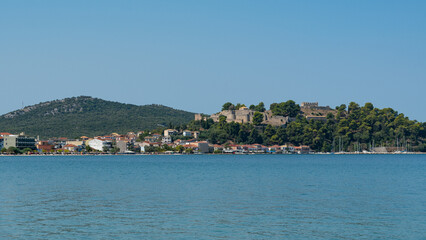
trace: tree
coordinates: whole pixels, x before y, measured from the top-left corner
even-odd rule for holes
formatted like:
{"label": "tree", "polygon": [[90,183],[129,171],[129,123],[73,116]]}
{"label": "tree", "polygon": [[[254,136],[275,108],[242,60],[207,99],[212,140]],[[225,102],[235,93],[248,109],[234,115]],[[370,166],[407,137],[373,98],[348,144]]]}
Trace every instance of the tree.
{"label": "tree", "polygon": [[236,110],[238,110],[242,107],[246,107],[245,104],[237,103],[237,105],[235,107]]}
{"label": "tree", "polygon": [[252,123],[257,126],[258,125],[260,125],[262,123],[263,119],[263,114],[259,112],[255,112],[253,116],[253,118]]}
{"label": "tree", "polygon": [[226,124],[225,124],[223,128],[225,131],[229,136],[231,138],[235,139],[238,135],[240,128],[240,124],[235,122],[231,122]]}
{"label": "tree", "polygon": [[261,102],[257,105],[250,105],[249,109],[255,111],[262,112],[266,111],[265,106],[263,102]]}
{"label": "tree", "polygon": [[278,144],[281,144],[279,145],[286,143],[288,139],[287,138],[286,129],[282,126],[277,129],[276,134],[279,138],[279,140]]}
{"label": "tree", "polygon": [[360,108],[358,104],[354,102],[350,102],[349,107],[348,105],[348,110],[349,114],[354,113],[354,111],[359,110],[359,108]]}
{"label": "tree", "polygon": [[223,115],[220,115],[219,118],[219,123],[222,128],[226,123],[227,117]]}
{"label": "tree", "polygon": [[216,144],[222,144],[229,140],[229,135],[223,129],[217,128],[213,128],[209,130],[209,132],[208,137],[211,143]]}
{"label": "tree", "polygon": [[263,142],[262,136],[259,133],[257,129],[252,129],[252,131],[251,131],[249,136],[248,137],[248,142],[249,144],[253,144],[257,143],[258,144],[262,144]]}
{"label": "tree", "polygon": [[186,150],[185,148],[185,153],[192,154],[194,152],[192,148],[187,148]]}
{"label": "tree", "polygon": [[12,147],[10,147],[7,149],[7,153],[14,154],[20,154],[22,153],[18,148],[14,147],[10,146]]}
{"label": "tree", "polygon": [[272,136],[268,141],[269,144],[281,144],[281,141],[278,135],[277,136],[276,134]]}
{"label": "tree", "polygon": [[373,110],[374,108],[373,104],[369,102],[367,102],[366,104],[365,102],[364,109],[366,109],[368,112]]}
{"label": "tree", "polygon": [[6,148],[2,148],[0,151],[2,153],[6,153],[7,151],[7,149]]}
{"label": "tree", "polygon": [[178,153],[182,153],[185,149],[182,145],[178,145],[177,147],[176,145],[175,151],[180,152]]}
{"label": "tree", "polygon": [[32,152],[34,151],[30,148],[26,148],[21,151],[24,153]]}
{"label": "tree", "polygon": [[86,152],[92,152],[92,148],[88,145],[87,144],[85,148]]}
{"label": "tree", "polygon": [[115,146],[116,147],[114,147],[109,151],[114,154],[121,152],[120,151],[120,149],[119,148]]}
{"label": "tree", "polygon": [[163,144],[162,147],[163,150],[167,151],[171,151],[174,149],[172,147],[166,144]]}
{"label": "tree", "polygon": [[236,142],[240,143],[244,143],[247,142],[247,141],[249,134],[246,130],[242,129],[241,128],[236,139]]}
{"label": "tree", "polygon": [[266,127],[265,132],[264,130],[264,135],[268,138],[269,138],[276,134],[276,132],[275,128],[271,125],[268,124]]}
{"label": "tree", "polygon": [[230,110],[230,108],[234,105],[230,102],[225,103],[222,107],[222,111],[226,110]]}
{"label": "tree", "polygon": [[296,117],[300,112],[300,106],[297,104],[292,100],[287,100],[289,101],[278,103],[273,103],[270,105],[270,109],[274,115],[287,116],[292,117]]}
{"label": "tree", "polygon": [[345,111],[346,109],[346,105],[344,104],[339,105],[341,106],[336,106],[336,110],[341,111]]}
{"label": "tree", "polygon": [[266,110],[265,107],[264,103],[262,102],[261,102],[256,106],[254,107],[254,111],[263,112]]}

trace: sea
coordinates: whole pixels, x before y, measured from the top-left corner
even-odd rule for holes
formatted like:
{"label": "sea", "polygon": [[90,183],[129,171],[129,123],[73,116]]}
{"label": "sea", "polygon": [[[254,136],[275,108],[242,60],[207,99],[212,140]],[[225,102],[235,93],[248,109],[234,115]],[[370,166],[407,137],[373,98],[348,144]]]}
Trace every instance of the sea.
{"label": "sea", "polygon": [[0,239],[319,239],[426,239],[426,155],[199,155],[75,156],[0,156]]}

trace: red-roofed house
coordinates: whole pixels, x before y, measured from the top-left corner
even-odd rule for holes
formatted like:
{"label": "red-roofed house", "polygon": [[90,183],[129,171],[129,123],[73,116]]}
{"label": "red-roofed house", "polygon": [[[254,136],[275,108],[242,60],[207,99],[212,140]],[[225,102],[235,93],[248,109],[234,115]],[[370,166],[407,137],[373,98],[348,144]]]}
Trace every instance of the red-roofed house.
{"label": "red-roofed house", "polygon": [[41,152],[51,152],[54,147],[54,144],[52,144],[47,141],[39,141],[36,145],[38,151]]}
{"label": "red-roofed house", "polygon": [[294,151],[298,153],[299,154],[307,154],[311,152],[311,150],[309,146],[301,145],[303,146],[300,146],[294,147]]}
{"label": "red-roofed house", "polygon": [[68,144],[63,147],[64,149],[65,150],[69,150],[67,151],[73,152],[77,151],[78,147],[76,145],[72,144]]}

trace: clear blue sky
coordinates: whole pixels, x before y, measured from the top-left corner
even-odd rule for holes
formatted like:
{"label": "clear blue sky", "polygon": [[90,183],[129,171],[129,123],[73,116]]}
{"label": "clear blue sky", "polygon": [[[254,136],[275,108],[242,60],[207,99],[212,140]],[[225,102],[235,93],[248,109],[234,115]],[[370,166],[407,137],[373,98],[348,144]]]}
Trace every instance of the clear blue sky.
{"label": "clear blue sky", "polygon": [[195,112],[212,113],[218,111],[224,102],[252,104],[262,101],[266,104],[292,99],[297,102],[317,101],[322,105],[334,106],[352,101],[360,103],[371,102],[378,107],[391,107],[413,119],[426,122],[426,109],[424,93],[426,88],[426,1],[359,0],[309,1],[251,1],[247,0],[199,1],[138,1],[36,0],[30,1],[2,0],[0,4],[0,84],[2,99],[0,106],[0,115],[19,108],[23,104],[30,105],[55,99],[83,95],[139,105],[155,103]]}

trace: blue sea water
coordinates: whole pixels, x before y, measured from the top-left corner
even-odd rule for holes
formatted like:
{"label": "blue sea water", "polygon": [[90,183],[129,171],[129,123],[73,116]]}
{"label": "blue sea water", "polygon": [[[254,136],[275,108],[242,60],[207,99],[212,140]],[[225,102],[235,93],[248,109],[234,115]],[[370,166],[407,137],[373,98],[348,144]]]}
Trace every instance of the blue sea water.
{"label": "blue sea water", "polygon": [[186,155],[182,156],[94,156],[0,157],[0,239],[6,239],[426,239],[426,155]]}

